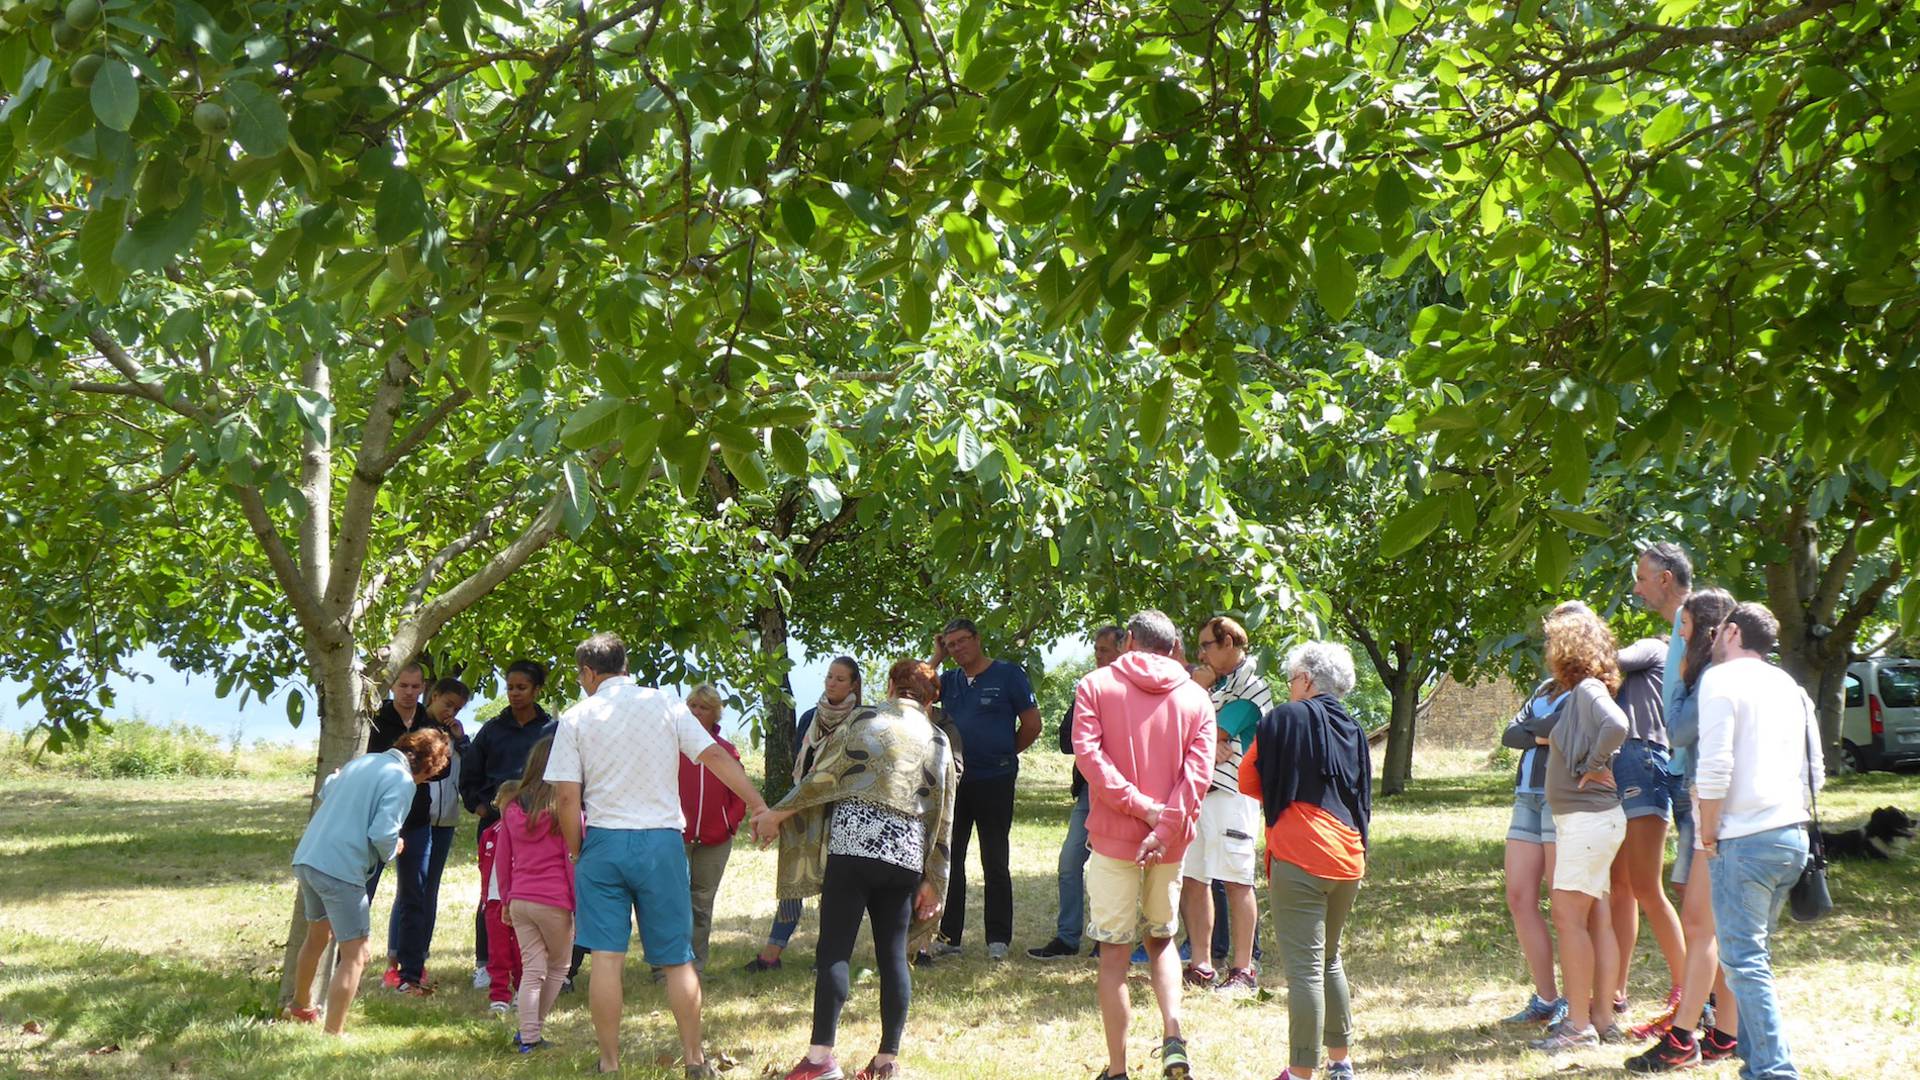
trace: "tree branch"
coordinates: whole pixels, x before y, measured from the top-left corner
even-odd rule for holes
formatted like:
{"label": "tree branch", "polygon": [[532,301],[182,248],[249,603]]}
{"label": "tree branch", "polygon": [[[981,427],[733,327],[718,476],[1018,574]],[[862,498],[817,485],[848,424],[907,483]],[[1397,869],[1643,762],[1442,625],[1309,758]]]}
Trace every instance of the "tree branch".
{"label": "tree branch", "polygon": [[1863,510],[1850,526],[1840,547],[1828,561],[1820,577],[1820,582],[1808,605],[1808,615],[1815,624],[1831,626],[1843,590],[1859,560],[1858,535],[1866,517]]}
{"label": "tree branch", "polygon": [[[301,565],[308,580],[315,583],[328,581],[330,560],[328,532],[332,525],[332,479],[331,420],[321,420],[325,427],[318,435],[306,425],[302,425],[302,440],[300,489],[308,510],[299,523],[298,540]],[[332,400],[331,368],[318,350],[313,350],[303,362],[302,381],[306,390],[321,400]]]}
{"label": "tree branch", "polygon": [[350,609],[363,570],[370,543],[370,525],[379,494],[391,465],[389,445],[414,368],[401,351],[394,351],[386,360],[362,429],[361,441],[337,528],[331,570],[326,579],[325,601],[330,609],[343,614]]}
{"label": "tree branch", "polygon": [[1653,40],[1632,52],[1558,68],[1561,79],[1586,78],[1618,71],[1643,69],[1670,51],[1688,45],[1717,44],[1749,47],[1782,35],[1804,23],[1843,6],[1850,6],[1849,0],[1808,0],[1800,5],[1767,18],[1737,26],[1676,27],[1645,23],[1632,23],[1619,32],[1587,47],[1570,52],[1569,58],[1606,52],[1636,37],[1652,34]]}
{"label": "tree branch", "polygon": [[797,562],[804,567],[811,567],[821,550],[836,537],[853,518],[861,497],[855,496],[844,500],[838,514],[815,529],[795,557]]}
{"label": "tree branch", "polygon": [[471,606],[523,565],[557,535],[566,499],[564,485],[557,485],[555,493],[538,515],[504,548],[471,574],[425,605],[397,628],[389,645],[388,664],[402,663],[416,655],[421,645],[453,618]]}
{"label": "tree branch", "polygon": [[467,531],[434,554],[423,567],[421,573],[409,590],[402,604],[402,610],[415,609],[423,602],[426,592],[446,566],[461,555],[492,536],[494,527],[506,514],[516,500],[515,495],[510,495],[495,504],[482,514]]}
{"label": "tree branch", "polygon": [[309,635],[327,642],[335,642],[339,636],[337,623],[327,617],[313,583],[302,574],[270,516],[260,492],[255,488],[229,484],[229,489],[239,504],[248,523],[261,545],[273,572],[302,626]]}

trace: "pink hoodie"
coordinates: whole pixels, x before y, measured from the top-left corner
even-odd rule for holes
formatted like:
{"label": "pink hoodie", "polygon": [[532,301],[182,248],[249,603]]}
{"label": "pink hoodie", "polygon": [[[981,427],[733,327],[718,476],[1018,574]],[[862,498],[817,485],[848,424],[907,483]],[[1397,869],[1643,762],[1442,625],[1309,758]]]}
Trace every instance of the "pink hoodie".
{"label": "pink hoodie", "polygon": [[1165,807],[1152,831],[1161,835],[1166,847],[1156,862],[1179,863],[1191,839],[1213,766],[1216,721],[1208,692],[1190,679],[1185,667],[1169,656],[1133,651],[1080,679],[1075,692],[1072,739],[1077,766],[1090,784],[1090,808],[1087,825],[1093,852],[1131,862],[1150,831],[1146,818],[1157,809]]}

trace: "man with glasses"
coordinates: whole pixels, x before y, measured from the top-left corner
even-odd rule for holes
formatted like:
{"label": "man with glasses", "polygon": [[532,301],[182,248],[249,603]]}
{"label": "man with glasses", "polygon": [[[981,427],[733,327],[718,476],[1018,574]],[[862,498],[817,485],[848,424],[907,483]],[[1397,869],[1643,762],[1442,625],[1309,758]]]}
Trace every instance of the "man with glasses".
{"label": "man with glasses", "polygon": [[[1185,981],[1190,986],[1231,991],[1256,991],[1253,952],[1258,913],[1255,893],[1256,839],[1262,831],[1259,802],[1239,792],[1238,777],[1241,761],[1260,717],[1272,707],[1271,693],[1247,647],[1250,640],[1242,625],[1230,617],[1216,616],[1203,625],[1197,637],[1199,662],[1191,678],[1210,693],[1221,744],[1202,804],[1197,833],[1183,860],[1182,911],[1194,954],[1185,969]],[[1216,973],[1201,954],[1214,940],[1215,889],[1225,890],[1229,947],[1227,975],[1215,986]]]}
{"label": "man with glasses", "polygon": [[941,674],[939,705],[960,735],[963,768],[954,803],[950,878],[939,938],[930,951],[935,958],[959,954],[965,925],[966,905],[965,861],[971,835],[977,827],[985,886],[985,929],[989,959],[1004,960],[1013,931],[1013,894],[1009,852],[1019,755],[1041,734],[1041,719],[1028,676],[1018,664],[985,657],[974,622],[963,618],[951,621],[936,639],[931,663],[937,668],[947,659],[955,665]]}

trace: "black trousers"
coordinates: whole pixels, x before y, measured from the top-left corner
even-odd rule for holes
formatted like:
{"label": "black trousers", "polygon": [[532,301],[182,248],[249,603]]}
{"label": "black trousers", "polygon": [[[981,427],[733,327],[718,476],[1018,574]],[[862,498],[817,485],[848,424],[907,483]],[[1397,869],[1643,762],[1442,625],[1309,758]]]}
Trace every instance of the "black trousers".
{"label": "black trousers", "polygon": [[849,996],[850,959],[863,917],[870,917],[879,979],[882,1029],[879,1053],[898,1054],[911,997],[911,976],[907,952],[914,900],[923,876],[918,872],[875,859],[834,854],[828,857],[819,909],[820,922],[811,1044],[834,1046],[838,1020]]}
{"label": "black trousers", "polygon": [[[489,959],[487,930],[485,915],[485,897],[487,889],[487,883],[484,879],[481,883],[480,899],[475,909],[474,916],[475,965],[477,970],[486,968]],[[477,853],[483,845],[481,835],[497,818],[482,817],[477,824],[475,836]]]}
{"label": "black trousers", "polygon": [[1010,834],[1014,815],[1016,776],[963,782],[957,785],[952,832],[949,885],[940,930],[942,938],[956,945],[961,942],[966,922],[966,861],[971,833],[977,828],[984,879],[986,939],[988,943],[1010,943],[1013,935],[1013,892],[1010,868]]}

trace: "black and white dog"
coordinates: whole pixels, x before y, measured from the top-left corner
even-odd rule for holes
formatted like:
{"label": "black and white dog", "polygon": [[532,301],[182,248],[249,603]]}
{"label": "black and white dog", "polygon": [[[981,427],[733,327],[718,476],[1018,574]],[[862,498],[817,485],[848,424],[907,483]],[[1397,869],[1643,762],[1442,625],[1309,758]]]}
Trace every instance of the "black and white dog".
{"label": "black and white dog", "polygon": [[1830,858],[1867,858],[1884,860],[1902,855],[1915,836],[1920,824],[1913,815],[1894,807],[1882,807],[1872,812],[1864,826],[1840,831],[1821,830],[1825,853]]}

